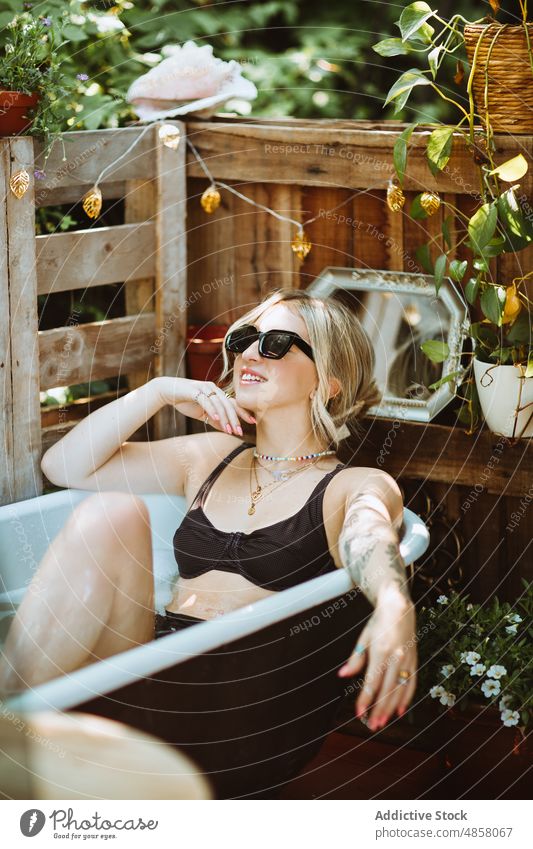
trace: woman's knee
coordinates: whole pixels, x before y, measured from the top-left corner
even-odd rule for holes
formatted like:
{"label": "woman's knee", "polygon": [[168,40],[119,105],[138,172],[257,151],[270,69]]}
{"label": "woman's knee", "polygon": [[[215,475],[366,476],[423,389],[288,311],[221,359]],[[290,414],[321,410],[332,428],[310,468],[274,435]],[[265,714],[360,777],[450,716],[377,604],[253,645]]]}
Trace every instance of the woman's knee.
{"label": "woman's knee", "polygon": [[111,531],[119,538],[125,535],[129,537],[138,533],[149,535],[150,531],[150,521],[149,512],[144,501],[139,497],[129,493],[119,492],[104,492],[91,495],[75,507],[68,524],[85,537],[95,540],[95,536]]}

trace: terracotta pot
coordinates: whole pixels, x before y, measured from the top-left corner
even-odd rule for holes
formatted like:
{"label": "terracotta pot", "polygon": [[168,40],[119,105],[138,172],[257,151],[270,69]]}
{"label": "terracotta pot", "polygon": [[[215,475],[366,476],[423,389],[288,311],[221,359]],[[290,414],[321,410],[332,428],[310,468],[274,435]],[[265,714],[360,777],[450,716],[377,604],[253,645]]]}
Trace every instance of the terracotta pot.
{"label": "terracotta pot", "polygon": [[222,343],[229,325],[213,325],[189,325],[187,340],[187,369],[189,379],[217,382],[223,368]]}
{"label": "terracotta pot", "polygon": [[39,99],[38,93],[26,94],[21,92],[0,90],[0,136],[8,136],[23,133],[30,125],[33,119],[29,112],[36,107]]}
{"label": "terracotta pot", "polygon": [[504,365],[494,366],[474,358],[474,371],[479,398],[483,415],[489,427],[494,433],[511,438],[520,438],[533,437],[533,378],[522,377],[524,370],[512,365]]}

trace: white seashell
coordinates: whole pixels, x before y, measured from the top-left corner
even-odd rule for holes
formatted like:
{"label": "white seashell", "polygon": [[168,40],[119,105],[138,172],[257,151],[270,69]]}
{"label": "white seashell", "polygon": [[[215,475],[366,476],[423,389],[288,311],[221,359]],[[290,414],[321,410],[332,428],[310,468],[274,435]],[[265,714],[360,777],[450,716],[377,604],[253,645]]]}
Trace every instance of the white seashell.
{"label": "white seashell", "polygon": [[213,48],[209,45],[198,46],[194,41],[188,41],[183,46],[170,45],[162,49],[162,53],[166,58],[132,83],[125,98],[132,104],[141,121],[148,121],[190,113],[200,113],[207,117],[228,100],[234,98],[253,100],[258,94],[254,84],[242,77],[240,64],[235,61],[226,62],[213,56]]}

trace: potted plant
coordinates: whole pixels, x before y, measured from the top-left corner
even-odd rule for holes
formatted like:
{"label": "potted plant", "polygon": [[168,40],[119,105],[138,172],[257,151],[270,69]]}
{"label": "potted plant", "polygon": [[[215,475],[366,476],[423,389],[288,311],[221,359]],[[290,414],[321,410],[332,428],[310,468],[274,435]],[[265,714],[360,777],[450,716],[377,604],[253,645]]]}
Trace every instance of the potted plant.
{"label": "potted plant", "polygon": [[[419,248],[417,255],[422,266],[434,276],[437,291],[446,273],[458,284],[466,280],[464,292],[471,309],[472,360],[467,370],[447,375],[444,380],[461,383],[463,394],[459,417],[473,429],[477,423],[480,403],[489,426],[496,432],[512,437],[533,436],[533,332],[530,303],[524,284],[528,275],[512,280],[495,280],[491,275],[490,261],[504,253],[516,253],[533,242],[533,210],[520,190],[519,182],[528,171],[528,163],[521,154],[499,165],[495,161],[494,126],[502,130],[501,120],[492,121],[493,90],[486,87],[493,74],[492,62],[499,39],[507,37],[508,27],[491,19],[470,23],[458,14],[446,22],[426,2],[414,2],[404,9],[398,22],[401,37],[385,39],[373,47],[382,56],[415,55],[426,57],[427,69],[414,68],[402,74],[390,90],[385,102],[395,104],[396,112],[401,111],[415,87],[426,86],[456,107],[459,117],[455,125],[431,126],[427,135],[426,158],[429,169],[435,178],[446,169],[455,145],[465,144],[480,178],[476,212],[468,217],[433,191],[424,191],[416,196],[409,211],[412,218],[420,220],[432,215],[442,206],[450,213],[443,220],[441,233]],[[396,178],[388,187],[387,201],[392,211],[401,212],[405,202],[403,187],[408,158],[408,146],[417,124],[410,124],[400,135],[395,145],[393,156]],[[518,0],[523,20],[519,29],[527,50],[528,91],[532,91],[533,62],[526,3]],[[469,109],[450,95],[450,83],[441,80],[452,57],[456,67],[454,83],[459,86],[465,84]],[[427,356],[435,362],[442,362],[449,355],[445,343],[433,340],[422,347]],[[484,99],[474,98],[479,72],[485,80]],[[441,238],[444,249],[433,263],[429,250]],[[484,27],[491,33],[491,49],[485,54],[482,49],[486,34]],[[456,250],[462,246],[471,256],[466,260],[456,259]],[[465,74],[462,50],[472,58],[469,73]],[[512,76],[507,56],[507,87]],[[469,28],[477,28],[475,45]],[[491,2],[494,11],[499,10],[499,3]]]}
{"label": "potted plant", "polygon": [[187,376],[191,379],[217,382],[223,368],[222,345],[229,326],[218,324],[196,325],[190,324],[187,329]]}
{"label": "potted plant", "polygon": [[438,597],[434,606],[422,607],[418,610],[419,650],[418,695],[422,709],[427,710],[429,704],[437,705],[442,721],[443,756],[448,767],[463,764],[472,755],[474,770],[479,774],[492,768],[516,770],[518,763],[514,757],[506,765],[505,760],[509,754],[527,756],[527,734],[533,721],[533,652],[531,640],[531,630],[533,623],[533,585],[523,579],[524,591],[515,604],[500,601],[495,597],[483,605],[469,602],[468,596],[454,591]]}
{"label": "potted plant", "polygon": [[61,111],[64,107],[64,98],[68,93],[58,58],[58,30],[51,18],[45,17],[34,19],[28,11],[15,16],[6,28],[3,50],[0,60],[0,135],[5,136],[27,132],[43,139],[45,160],[55,138],[60,137],[63,121]]}

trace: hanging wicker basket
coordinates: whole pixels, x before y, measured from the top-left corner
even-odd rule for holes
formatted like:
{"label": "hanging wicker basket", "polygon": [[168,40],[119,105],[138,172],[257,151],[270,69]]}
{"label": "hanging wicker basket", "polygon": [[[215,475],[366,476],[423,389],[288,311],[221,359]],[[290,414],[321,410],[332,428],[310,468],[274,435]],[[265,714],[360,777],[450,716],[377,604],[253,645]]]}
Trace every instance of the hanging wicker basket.
{"label": "hanging wicker basket", "polygon": [[465,44],[470,65],[475,61],[473,89],[477,111],[484,125],[487,125],[487,114],[492,129],[496,132],[523,133],[533,134],[533,73],[529,53],[525,26],[533,49],[533,23],[515,26],[493,23],[485,24],[467,24],[464,29]]}

